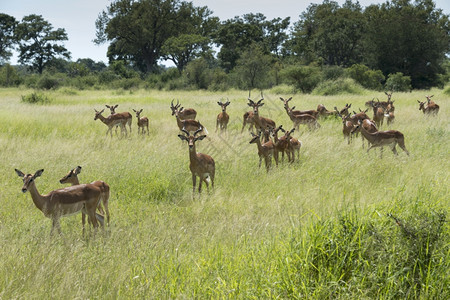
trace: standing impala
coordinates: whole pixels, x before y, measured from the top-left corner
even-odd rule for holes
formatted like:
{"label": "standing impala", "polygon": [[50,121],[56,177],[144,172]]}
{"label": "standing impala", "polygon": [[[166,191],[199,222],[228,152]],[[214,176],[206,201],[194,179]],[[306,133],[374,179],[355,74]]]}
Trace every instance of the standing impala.
{"label": "standing impala", "polygon": [[[54,190],[45,195],[41,195],[38,191],[35,184],[35,179],[41,176],[44,170],[42,169],[38,170],[35,174],[25,174],[16,168],[15,171],[18,176],[22,178],[24,184],[22,188],[22,193],[30,192],[33,201],[35,205],[44,215],[52,220],[52,224],[51,235],[55,229],[61,234],[60,219],[62,217],[78,213],[82,211],[88,215],[91,222],[92,222],[94,229],[98,229],[98,224],[97,219],[103,227],[103,217],[95,213],[101,196],[101,190],[96,186],[92,184],[84,184],[61,189]],[[84,223],[83,221],[83,234],[84,232]]]}
{"label": "standing impala", "polygon": [[220,102],[222,101],[216,103],[221,107],[222,111],[217,117],[216,124],[216,133],[219,127],[220,127],[221,132],[224,131],[226,131],[228,122],[229,122],[229,116],[226,111],[227,106],[231,103],[228,101],[224,103]]}
{"label": "standing impala", "polygon": [[343,115],[338,111],[337,107],[334,107],[337,115],[342,119],[343,128],[342,131],[344,136],[345,137],[343,138],[348,140],[348,144],[350,144],[352,139],[352,135],[351,134],[354,129],[355,125],[350,119],[351,118],[351,114]]}
{"label": "standing impala", "polygon": [[[319,113],[319,111],[315,110],[305,110],[307,111],[293,110],[292,108],[292,113],[295,115],[299,115],[308,114],[313,116],[316,118],[318,117]],[[290,109],[289,106],[289,101],[293,100],[292,99],[292,97],[285,99],[281,97],[280,98],[280,99],[283,103],[286,111]]]}
{"label": "standing impala", "polygon": [[138,127],[138,135],[141,131],[141,134],[145,134],[145,128],[148,136],[149,134],[149,121],[147,117],[140,117],[141,112],[142,114],[143,109],[141,109],[138,111],[137,111],[133,109],[136,115]]}
{"label": "standing impala", "polygon": [[400,132],[395,130],[381,131],[377,131],[373,133],[368,132],[362,125],[362,121],[361,120],[355,129],[360,129],[362,134],[368,141],[371,144],[367,151],[368,153],[370,149],[377,147],[381,147],[380,157],[382,158],[383,150],[383,146],[390,146],[394,154],[398,155],[396,148],[397,143],[406,153],[409,157],[409,153],[405,146],[404,139],[404,135]]}
{"label": "standing impala", "polygon": [[[99,201],[97,209],[104,216],[106,211],[107,223],[108,225],[110,221],[110,216],[108,206],[109,199],[110,193],[110,188],[108,184],[103,181],[95,181],[90,184],[97,186],[101,191],[101,201]],[[69,171],[70,172],[60,179],[60,184],[65,184],[69,183],[73,186],[80,185],[79,180],[77,176],[81,171],[81,166],[77,166],[77,167]],[[85,214],[86,213],[82,212],[82,223],[85,224]],[[104,211],[103,209],[104,206]]]}
{"label": "standing impala", "polygon": [[[385,109],[383,105],[379,102],[378,103],[374,103],[372,104],[373,112],[373,120],[378,128],[382,128],[381,127],[383,124],[384,119],[385,115]],[[356,123],[355,125],[357,125]]]}
{"label": "standing impala", "polygon": [[95,114],[94,121],[98,119],[100,119],[104,124],[108,126],[108,131],[107,129],[106,135],[110,132],[112,138],[112,128],[118,126],[121,128],[121,131],[122,135],[124,131],[125,135],[126,137],[127,135],[127,131],[125,127],[126,123],[127,124],[128,120],[121,115],[119,114],[114,114],[110,115],[106,118],[101,114],[105,111],[104,110],[98,111],[94,109],[95,110]]}
{"label": "standing impala", "polygon": [[292,120],[294,128],[298,129],[299,131],[299,125],[302,124],[306,124],[309,128],[310,130],[314,130],[319,128],[321,127],[317,120],[313,115],[307,114],[296,115],[292,112],[295,108],[295,106],[291,108],[286,108],[286,111],[291,120]]}
{"label": "standing impala", "polygon": [[439,111],[439,104],[438,106],[435,102],[431,101],[431,97],[435,96],[433,95],[429,96],[426,96],[427,100],[427,105],[425,108],[425,102],[422,102],[418,100],[417,101],[419,104],[419,110],[422,110],[424,114],[431,115],[437,115]]}
{"label": "standing impala", "polygon": [[185,109],[182,107],[180,108],[181,105],[178,100],[176,105],[173,104],[173,99],[170,107],[172,111],[172,115],[175,115],[176,110],[181,120],[190,120],[188,119],[194,120],[196,117],[197,113],[193,108],[189,108]]}
{"label": "standing impala", "polygon": [[275,122],[271,119],[259,116],[259,107],[263,106],[265,104],[261,102],[265,99],[264,98],[261,92],[261,98],[258,102],[254,102],[249,96],[248,101],[249,101],[248,106],[252,107],[253,109],[253,119],[255,126],[258,131],[263,131],[266,129],[274,129],[276,126]]}
{"label": "standing impala", "polygon": [[259,169],[261,166],[261,164],[263,157],[265,162],[266,170],[268,172],[271,166],[272,155],[273,157],[274,155],[274,145],[271,141],[263,144],[261,144],[261,132],[257,135],[251,132],[252,138],[249,143],[251,144],[254,143],[256,144],[258,149],[259,163]]}
{"label": "standing impala", "polygon": [[118,104],[114,105],[105,105],[106,107],[110,109],[111,115],[119,115],[126,119],[127,121],[126,123],[128,124],[130,131],[130,135],[131,133],[132,115],[128,112],[126,112],[116,113],[115,110],[118,106]]}
{"label": "standing impala", "polygon": [[195,136],[199,133],[204,129],[202,128],[197,129],[192,136],[187,130],[183,128],[182,131],[187,135],[177,135],[180,139],[188,142],[189,149],[190,167],[189,165],[192,176],[193,186],[193,197],[195,193],[196,181],[196,177],[199,176],[199,183],[198,192],[201,193],[202,182],[204,181],[209,191],[208,179],[210,179],[212,188],[214,188],[215,168],[215,164],[214,159],[210,156],[206,154],[196,152],[195,142],[199,140],[203,140],[207,135]]}

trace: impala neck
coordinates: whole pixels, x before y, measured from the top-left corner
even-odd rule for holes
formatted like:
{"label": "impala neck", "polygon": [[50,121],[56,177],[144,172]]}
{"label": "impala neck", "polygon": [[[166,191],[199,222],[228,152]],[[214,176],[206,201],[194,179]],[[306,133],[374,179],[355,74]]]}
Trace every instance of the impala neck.
{"label": "impala neck", "polygon": [[38,191],[34,182],[28,186],[28,190],[30,193],[33,201],[36,207],[40,210],[44,212],[44,208],[46,204],[46,200],[45,199]]}
{"label": "impala neck", "polygon": [[198,160],[196,149],[195,143],[192,148],[190,146],[189,149],[189,157],[191,162],[197,162]]}
{"label": "impala neck", "polygon": [[100,114],[99,116],[98,114],[98,118],[105,124],[108,125],[109,123],[105,117]]}
{"label": "impala neck", "polygon": [[360,127],[360,131],[363,136],[370,142],[371,142],[372,144],[375,139],[375,137],[373,137],[377,134],[375,133],[372,134],[367,131],[362,125],[361,123]]}

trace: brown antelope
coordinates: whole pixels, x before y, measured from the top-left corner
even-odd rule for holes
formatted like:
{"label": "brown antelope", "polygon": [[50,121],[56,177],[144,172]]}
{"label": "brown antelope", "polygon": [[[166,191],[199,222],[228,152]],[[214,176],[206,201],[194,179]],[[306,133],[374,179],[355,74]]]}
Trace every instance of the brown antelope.
{"label": "brown antelope", "polygon": [[377,103],[372,104],[373,112],[373,120],[376,124],[378,128],[382,128],[381,127],[383,124],[384,119],[385,115],[385,109],[383,105],[379,102]]}
{"label": "brown antelope", "polygon": [[[109,212],[108,205],[110,194],[110,188],[108,184],[103,181],[95,181],[90,183],[98,187],[101,191],[101,201],[99,201],[97,209],[104,216],[106,211],[107,223],[108,225],[110,221],[110,216]],[[63,177],[58,181],[62,184],[70,184],[73,186],[80,185],[80,183],[77,175],[81,173],[81,166],[77,166],[77,167],[71,170]],[[82,212],[82,223],[85,224],[85,214],[86,213]]]}
{"label": "brown antelope", "polygon": [[173,99],[170,107],[172,111],[172,116],[175,115],[175,112],[178,111],[178,114],[181,120],[195,120],[197,113],[193,108],[189,108],[185,109],[182,107],[180,108],[181,105],[177,99],[177,105],[173,105]]}
{"label": "brown antelope", "polygon": [[108,126],[108,131],[107,129],[106,135],[110,132],[112,138],[112,128],[118,126],[121,128],[122,135],[124,131],[126,137],[127,135],[127,131],[125,127],[128,121],[128,120],[121,115],[119,114],[114,114],[110,115],[106,118],[101,114],[105,111],[104,110],[98,111],[94,109],[95,110],[95,114],[94,121],[98,119],[100,119],[104,124]]}
{"label": "brown antelope", "polygon": [[283,161],[284,159],[285,152],[288,156],[288,161],[290,161],[289,152],[289,145],[288,141],[284,135],[282,137],[278,138],[278,132],[280,131],[284,132],[286,131],[282,128],[282,124],[272,131],[272,135],[274,140],[274,147],[275,145],[274,152],[274,157],[275,155],[278,160],[280,151],[282,154],[281,160]]}
{"label": "brown antelope", "polygon": [[226,111],[227,106],[231,103],[228,101],[224,103],[220,102],[217,102],[220,107],[221,107],[222,111],[217,117],[216,124],[216,133],[219,127],[220,127],[221,132],[224,131],[226,131],[229,120],[229,116]]}
{"label": "brown antelope", "polygon": [[249,131],[251,131],[253,130],[254,122],[253,111],[247,111],[249,112],[244,113],[243,118],[243,126],[241,132],[242,133],[244,129],[246,124],[249,124]]}
{"label": "brown antelope", "polygon": [[105,105],[106,107],[110,109],[111,115],[115,115],[113,114],[119,115],[126,119],[130,130],[130,135],[132,130],[131,128],[132,120],[132,115],[128,112],[126,112],[116,113],[115,110],[118,106],[118,104],[114,105]]}
{"label": "brown antelope", "polygon": [[[375,122],[369,119],[365,119],[362,121],[362,125],[369,133],[373,133],[378,131]],[[351,131],[351,135],[358,134],[360,131],[360,127],[356,126],[355,126],[353,130]],[[364,139],[367,139],[363,136],[365,135],[361,135],[362,139],[362,148],[364,148]],[[368,146],[370,146],[370,142],[368,140]]]}
{"label": "brown antelope", "polygon": [[258,131],[263,131],[267,128],[269,128],[274,129],[276,126],[275,122],[271,119],[259,116],[259,107],[263,106],[265,104],[261,102],[265,99],[264,98],[261,92],[261,99],[256,102],[254,102],[249,96],[248,101],[249,101],[248,106],[252,107],[253,109],[253,121],[255,126]]}
{"label": "brown antelope", "polygon": [[[350,108],[352,104],[348,104],[348,102],[339,112],[339,114],[344,115],[348,115],[349,113],[349,108]],[[337,108],[335,107],[334,107],[336,112],[337,112]]]}
{"label": "brown antelope", "polygon": [[299,131],[299,125],[302,124],[306,124],[310,130],[314,130],[319,128],[321,127],[317,120],[314,116],[309,114],[305,114],[297,115],[293,114],[293,110],[295,109],[295,106],[291,108],[287,108],[286,111],[291,120],[292,120],[294,128],[298,129]]}
{"label": "brown antelope", "polygon": [[141,131],[141,134],[145,134],[145,128],[148,136],[149,134],[149,121],[147,117],[140,117],[141,112],[142,114],[143,109],[141,109],[138,111],[137,111],[133,109],[136,115],[138,128],[138,135]]}
{"label": "brown antelope", "polygon": [[[396,101],[392,101],[391,99],[393,92],[390,93],[386,92],[384,93],[386,94],[388,99],[387,98],[387,102],[380,102],[383,106],[385,105],[385,108],[390,111],[394,112],[395,110],[395,108],[393,104]],[[386,103],[386,106],[385,104],[383,103]]]}
{"label": "brown antelope", "polygon": [[367,109],[363,111],[362,112],[361,108],[359,113],[355,113],[357,112],[353,111],[354,114],[350,116],[350,120],[352,121],[354,125],[356,125],[358,124],[360,120],[369,119],[368,115],[366,114],[368,111],[368,109]]}
{"label": "brown antelope", "polygon": [[388,106],[385,111],[385,115],[384,116],[386,117],[386,121],[388,126],[395,122],[394,108],[395,109],[393,106],[389,105]]}
{"label": "brown antelope", "polygon": [[355,129],[359,129],[364,136],[370,144],[367,151],[368,153],[370,149],[377,147],[381,147],[380,156],[382,159],[383,150],[383,146],[390,146],[394,154],[398,155],[396,148],[397,143],[406,153],[409,157],[409,153],[405,146],[404,139],[404,135],[400,132],[395,130],[381,131],[377,131],[373,133],[368,132],[362,125],[361,120]]}
{"label": "brown antelope", "polygon": [[291,135],[295,130],[295,128],[294,128],[289,131],[286,131],[284,137],[285,139],[289,141],[288,143],[288,147],[287,151],[288,155],[288,158],[290,162],[294,162],[295,160],[295,152],[297,152],[297,156],[299,161],[300,153],[300,149],[302,145],[301,141],[291,136]]}
{"label": "brown antelope", "polygon": [[265,162],[266,169],[267,173],[271,167],[271,162],[272,158],[274,155],[274,145],[272,142],[268,143],[261,144],[261,133],[260,131],[258,135],[251,132],[252,138],[249,143],[251,144],[255,143],[256,144],[258,149],[259,163],[259,169],[261,166],[261,164],[263,157]]}
{"label": "brown antelope", "polygon": [[180,116],[180,112],[179,110],[175,110],[174,114],[176,118],[177,124],[180,130],[181,131],[185,130],[189,132],[195,132],[199,129],[201,128],[204,133],[208,135],[208,132],[204,126],[199,121],[191,119],[188,119],[182,120]]}
{"label": "brown antelope", "polygon": [[[22,193],[30,192],[33,201],[35,205],[44,215],[52,220],[52,224],[51,235],[55,229],[61,234],[60,219],[62,217],[78,213],[81,211],[88,215],[90,220],[93,225],[94,229],[98,228],[98,221],[100,222],[103,228],[103,216],[96,213],[96,211],[101,195],[101,191],[97,186],[90,184],[85,184],[54,190],[45,195],[41,195],[38,191],[35,184],[35,179],[41,176],[44,170],[42,169],[38,170],[35,174],[25,174],[16,168],[15,171],[18,176],[22,178],[24,184],[22,188]],[[84,222],[83,224],[83,234],[84,232]]]}
{"label": "brown antelope", "polygon": [[331,116],[336,114],[336,112],[335,111],[331,111],[327,110],[325,106],[323,104],[319,104],[317,107],[318,115],[322,117],[326,117]]}
{"label": "brown antelope", "polygon": [[[319,113],[317,110],[307,110],[303,111],[297,110],[292,110],[292,113],[295,115],[299,115],[308,114],[313,116],[316,118],[318,117]],[[292,97],[288,98],[289,99],[285,99],[281,97],[280,96],[280,100],[283,101],[285,110],[287,111],[287,110],[291,108],[289,108],[289,104],[288,104],[292,99]]]}
{"label": "brown antelope", "polygon": [[206,135],[195,136],[199,133],[202,132],[203,128],[198,128],[192,136],[187,130],[183,128],[182,131],[187,135],[177,135],[180,139],[188,142],[189,150],[190,166],[190,170],[192,174],[193,188],[193,196],[195,192],[196,182],[196,177],[199,176],[199,183],[198,192],[201,193],[202,182],[206,182],[205,183],[209,191],[209,187],[207,179],[210,178],[212,188],[214,188],[215,168],[215,164],[214,159],[210,156],[206,154],[196,152],[195,142],[199,140],[203,140],[206,136]]}
{"label": "brown antelope", "polygon": [[351,114],[343,115],[338,111],[337,107],[335,107],[336,114],[342,119],[343,128],[342,131],[344,136],[345,137],[343,138],[348,140],[348,144],[350,144],[352,139],[352,135],[351,134],[354,129],[355,125],[351,120]]}
{"label": "brown antelope", "polygon": [[429,115],[437,115],[439,111],[439,104],[438,106],[435,102],[431,101],[431,97],[435,96],[433,95],[429,96],[426,96],[427,100],[427,105],[425,108],[425,102],[422,102],[418,100],[417,101],[419,104],[419,110],[422,110],[424,114]]}

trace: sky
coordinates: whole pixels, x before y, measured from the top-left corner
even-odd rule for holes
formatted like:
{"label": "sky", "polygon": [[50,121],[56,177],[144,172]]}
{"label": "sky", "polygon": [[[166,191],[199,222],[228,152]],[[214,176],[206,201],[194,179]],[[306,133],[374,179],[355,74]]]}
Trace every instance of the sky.
{"label": "sky", "polygon": [[[65,28],[69,40],[64,42],[64,46],[71,52],[71,60],[75,61],[80,58],[90,58],[97,61],[109,62],[106,56],[108,44],[97,46],[92,42],[95,38],[95,22],[99,14],[109,6],[111,0],[0,0],[0,13],[4,13],[14,17],[19,21],[25,16],[32,14],[40,15],[55,28]],[[291,17],[291,25],[298,20],[300,14],[312,3],[321,4],[323,0],[193,0],[194,6],[206,6],[222,21],[249,13],[263,13],[267,19]],[[436,7],[442,9],[445,14],[450,14],[450,0],[435,0]],[[385,2],[381,0],[359,0],[362,7]],[[17,57],[15,54],[10,62],[13,64],[17,63]],[[336,0],[340,5],[346,0]]]}

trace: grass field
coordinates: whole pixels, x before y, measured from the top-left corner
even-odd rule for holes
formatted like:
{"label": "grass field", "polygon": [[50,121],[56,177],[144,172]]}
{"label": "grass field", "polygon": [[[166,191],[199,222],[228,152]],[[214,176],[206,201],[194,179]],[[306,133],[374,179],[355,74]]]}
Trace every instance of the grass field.
{"label": "grass field", "polygon": [[[21,97],[34,91],[19,89],[0,89],[0,299],[173,298],[401,298],[450,299],[450,246],[448,212],[450,206],[449,181],[449,112],[450,97],[437,90],[393,94],[396,108],[396,122],[390,127],[403,132],[409,157],[400,149],[397,157],[387,148],[381,160],[377,149],[368,153],[362,148],[360,136],[350,145],[343,139],[341,122],[337,119],[321,120],[322,128],[312,133],[304,127],[293,135],[303,142],[299,160],[290,166],[286,161],[266,174],[264,167],[258,169],[257,149],[246,129],[241,135],[243,113],[249,109],[245,91],[218,92],[114,91],[79,91],[64,89],[45,93],[49,100],[46,104],[29,104],[21,101]],[[110,206],[111,224],[104,232],[82,236],[80,215],[61,219],[62,235],[50,237],[51,222],[34,206],[29,193],[21,194],[22,181],[14,171],[15,167],[28,174],[42,168],[45,172],[35,182],[41,195],[62,187],[58,180],[77,164],[83,167],[80,182],[103,180],[111,186]],[[192,186],[187,145],[177,137],[179,132],[169,107],[171,99],[178,99],[184,107],[194,107],[198,113],[197,117],[209,130],[209,138],[197,143],[197,151],[211,155],[216,161],[216,189],[192,200]],[[103,109],[105,104],[119,104],[118,112],[143,108],[150,121],[150,136],[138,136],[135,117],[131,137],[121,139],[104,135],[108,128],[98,120],[94,122],[94,109]],[[291,105],[299,109],[315,109],[320,102],[330,109],[350,102],[356,111],[374,97],[385,99],[384,93],[366,92],[366,95],[328,96],[294,95]],[[278,97],[291,97],[266,91],[260,114],[271,118],[286,128],[292,125]],[[216,102],[228,97],[230,121],[228,134],[215,134],[215,119],[220,110]],[[437,118],[427,118],[418,109],[417,100],[424,100],[426,94],[435,94],[433,100],[442,107]]]}

